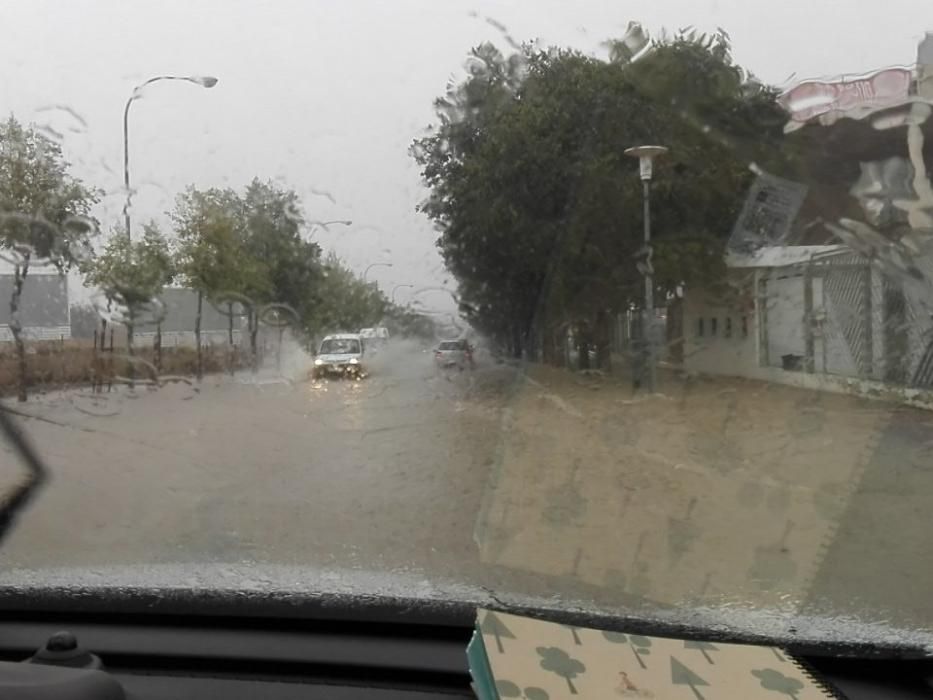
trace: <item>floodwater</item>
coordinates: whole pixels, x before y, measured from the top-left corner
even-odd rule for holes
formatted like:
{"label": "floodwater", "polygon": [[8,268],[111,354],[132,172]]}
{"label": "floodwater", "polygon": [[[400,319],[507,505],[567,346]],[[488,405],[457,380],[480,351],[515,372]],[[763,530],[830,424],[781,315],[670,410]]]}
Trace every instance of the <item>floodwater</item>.
{"label": "floodwater", "polygon": [[[14,407],[53,475],[0,551],[2,570],[38,572],[83,567],[227,564],[389,573],[474,585],[501,595],[538,595],[629,609],[645,603],[658,611],[753,610],[782,615],[808,613],[915,631],[931,623],[924,590],[933,573],[927,540],[933,517],[921,495],[933,491],[933,414],[885,403],[748,381],[684,379],[663,374],[658,395],[638,394],[622,379],[502,363],[481,356],[475,371],[437,371],[428,347],[398,342],[369,360],[369,375],[361,381],[310,381],[310,357],[289,352],[277,370],[206,378],[200,386],[183,382],[95,396],[84,390],[48,394]],[[3,484],[16,478],[11,459],[4,458]]]}

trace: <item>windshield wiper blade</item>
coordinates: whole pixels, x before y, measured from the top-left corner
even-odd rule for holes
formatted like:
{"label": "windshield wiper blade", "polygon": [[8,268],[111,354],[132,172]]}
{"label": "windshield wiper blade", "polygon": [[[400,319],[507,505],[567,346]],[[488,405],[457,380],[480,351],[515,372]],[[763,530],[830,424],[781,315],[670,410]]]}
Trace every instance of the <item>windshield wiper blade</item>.
{"label": "windshield wiper blade", "polygon": [[0,500],[0,546],[12,530],[17,517],[34,497],[48,478],[48,471],[33,446],[7,409],[0,405],[0,430],[10,442],[15,452],[22,460],[26,468],[26,478],[18,483],[11,492]]}

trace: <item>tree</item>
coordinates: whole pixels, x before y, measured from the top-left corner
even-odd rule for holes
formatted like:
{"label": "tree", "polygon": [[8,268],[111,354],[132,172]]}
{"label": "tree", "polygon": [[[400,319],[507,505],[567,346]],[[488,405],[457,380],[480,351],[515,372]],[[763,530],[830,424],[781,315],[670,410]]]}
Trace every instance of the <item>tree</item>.
{"label": "tree", "polygon": [[687,667],[673,656],[670,657],[671,677],[671,681],[673,685],[685,685],[689,687],[697,700],[704,700],[704,696],[701,693],[698,688],[710,685],[704,679]]}
{"label": "tree", "polygon": [[763,689],[772,691],[783,694],[795,700],[805,686],[803,682],[796,678],[786,676],[782,673],[774,669],[756,669],[751,671],[752,675],[759,679],[760,684]]}
{"label": "tree", "polygon": [[408,306],[387,303],[381,321],[392,336],[410,337],[430,341],[437,337],[438,326],[434,319],[426,313],[421,313]]}
{"label": "tree", "polygon": [[317,290],[318,304],[310,316],[308,330],[315,332],[337,331],[371,326],[380,323],[389,309],[389,301],[374,283],[368,283],[349,269],[335,253],[330,253],[323,262],[323,271]]}
{"label": "tree", "polygon": [[504,648],[502,643],[502,639],[514,639],[515,636],[498,615],[488,610],[480,626],[480,629],[482,633],[494,636],[499,654],[504,652]]}
{"label": "tree", "polygon": [[709,642],[701,641],[688,641],[690,640],[684,642],[684,648],[696,650],[700,652],[709,664],[715,664],[709,652],[714,651],[718,651],[718,647]]}
{"label": "tree", "polygon": [[652,643],[650,638],[638,635],[625,635],[627,634],[611,631],[604,631],[602,634],[606,640],[612,643],[630,645],[633,653],[638,663],[642,669],[648,668],[642,656],[650,654],[650,648]]}
{"label": "tree", "polygon": [[465,313],[472,323],[518,354],[533,355],[540,344],[547,356],[570,326],[586,345],[608,324],[608,312],[638,307],[643,301],[643,278],[634,262],[642,246],[641,187],[634,164],[622,155],[626,146],[659,142],[671,147],[670,158],[659,163],[653,194],[654,269],[658,295],[662,298],[680,286],[718,281],[723,271],[724,244],[752,176],[747,164],[752,161],[779,172],[783,117],[772,92],[752,81],[731,59],[728,37],[720,32],[710,37],[686,34],[656,42],[631,63],[641,40],[626,36],[608,62],[557,48],[541,52],[528,47],[509,59],[485,46],[473,51],[468,78],[434,103],[440,124],[411,148],[430,193],[419,207],[440,229],[438,246],[448,268],[458,280]]}
{"label": "tree", "polygon": [[[229,337],[232,344],[233,305],[242,305],[246,314],[252,364],[255,370],[258,360],[257,337],[260,323],[264,321],[282,323],[287,320],[307,328],[312,326],[321,300],[320,293],[324,278],[320,247],[302,236],[306,222],[297,193],[272,182],[255,179],[240,193],[231,189],[200,191],[192,187],[179,197],[171,215],[179,238],[178,258],[185,282],[215,304],[226,305],[231,322]],[[268,318],[262,318],[263,309],[269,309]]]}
{"label": "tree", "polygon": [[572,681],[576,676],[585,672],[586,668],[582,662],[570,656],[562,649],[555,647],[537,647],[536,650],[541,658],[539,663],[542,669],[552,672],[566,680],[570,694],[577,695],[577,690]]}
{"label": "tree", "polygon": [[500,698],[520,698],[523,694],[520,688],[513,682],[506,680],[496,680],[495,685],[496,692]]}
{"label": "tree", "polygon": [[24,127],[12,116],[0,126],[0,245],[14,269],[13,291],[9,301],[11,316],[10,328],[14,338],[18,359],[18,400],[25,401],[27,397],[26,355],[19,312],[23,286],[31,264],[53,264],[62,274],[90,252],[90,236],[97,224],[89,215],[92,205],[98,201],[100,194],[69,174],[69,163],[65,160],[60,146],[31,127]]}
{"label": "tree", "polygon": [[174,261],[167,242],[155,222],[144,225],[142,236],[132,241],[122,227],[116,227],[102,252],[94,260],[82,265],[86,283],[101,289],[109,305],[115,305],[122,316],[127,330],[127,353],[130,357],[130,371],[132,377],[134,348],[134,328],[144,317],[159,324],[163,315],[159,298],[165,286],[171,283],[175,275]]}
{"label": "tree", "polygon": [[197,375],[200,380],[203,373],[201,325],[204,298],[224,309],[228,319],[228,346],[232,353],[235,307],[251,308],[254,304],[251,296],[244,305],[243,300],[249,295],[265,295],[270,287],[267,266],[264,261],[250,254],[247,248],[248,231],[242,201],[234,190],[213,188],[203,191],[190,187],[177,197],[175,207],[170,214],[177,238],[175,257],[180,277],[184,284],[198,293],[194,332],[197,349]]}
{"label": "tree", "polygon": [[578,632],[578,628],[572,625],[564,625],[565,628],[569,630],[572,636],[575,645],[583,645],[581,640]]}
{"label": "tree", "polygon": [[245,254],[265,265],[266,273],[261,285],[246,285],[242,292],[257,304],[249,312],[249,332],[254,368],[257,356],[256,344],[259,320],[257,313],[260,304],[278,304],[288,307],[304,325],[313,317],[315,309],[320,300],[318,293],[323,276],[323,267],[320,260],[321,249],[317,244],[303,239],[302,234],[306,220],[301,209],[299,196],[292,189],[284,189],[270,181],[263,182],[255,178],[247,187],[242,199],[242,215],[246,232],[244,247]]}

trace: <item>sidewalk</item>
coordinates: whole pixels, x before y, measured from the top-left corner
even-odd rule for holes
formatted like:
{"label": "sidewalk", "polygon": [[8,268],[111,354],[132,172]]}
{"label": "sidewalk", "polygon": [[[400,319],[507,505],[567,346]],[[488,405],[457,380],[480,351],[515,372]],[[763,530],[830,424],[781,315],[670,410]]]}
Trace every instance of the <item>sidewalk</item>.
{"label": "sidewalk", "polygon": [[646,596],[659,605],[705,602],[793,608],[802,602],[874,451],[894,411],[916,413],[929,439],[933,438],[933,417],[929,413],[854,397],[731,378],[680,380],[663,373],[657,395],[633,394],[631,386],[612,378],[589,377],[535,365],[517,385],[505,413],[498,461],[474,532],[484,563],[552,576],[569,576],[615,592]]}

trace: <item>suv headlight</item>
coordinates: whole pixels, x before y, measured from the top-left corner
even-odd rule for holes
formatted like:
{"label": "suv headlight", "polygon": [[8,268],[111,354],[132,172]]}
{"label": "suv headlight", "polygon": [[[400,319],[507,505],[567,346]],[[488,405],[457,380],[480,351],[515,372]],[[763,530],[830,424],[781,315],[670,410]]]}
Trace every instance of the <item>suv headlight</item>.
{"label": "suv headlight", "polygon": [[319,359],[315,359],[314,364],[316,366],[320,366],[324,364],[323,360]]}
{"label": "suv headlight", "polygon": [[359,364],[359,360],[356,358],[352,358],[350,359],[349,359],[348,363],[354,365]]}

